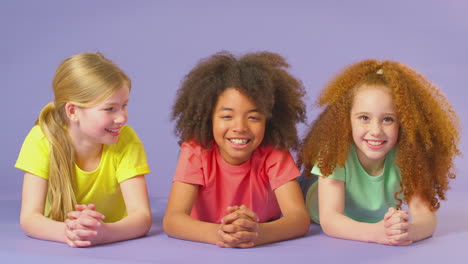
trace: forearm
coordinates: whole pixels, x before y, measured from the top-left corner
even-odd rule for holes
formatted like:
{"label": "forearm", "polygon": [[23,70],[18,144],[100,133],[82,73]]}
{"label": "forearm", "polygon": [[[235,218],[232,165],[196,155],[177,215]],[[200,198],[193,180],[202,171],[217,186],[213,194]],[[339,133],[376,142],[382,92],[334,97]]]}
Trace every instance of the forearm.
{"label": "forearm", "polygon": [[152,219],[151,212],[146,210],[142,210],[131,213],[126,217],[116,222],[110,223],[102,223],[103,225],[98,235],[99,237],[96,244],[103,244],[132,239],[143,236],[148,232],[150,228],[152,223]]}
{"label": "forearm", "polygon": [[413,214],[411,223],[408,230],[410,239],[414,242],[427,238],[433,235],[437,224],[437,218],[434,212],[430,212],[425,214]]}
{"label": "forearm", "polygon": [[320,221],[323,231],[329,236],[335,237],[337,238],[353,240],[367,242],[379,243],[379,235],[383,236],[384,232],[383,225],[380,229],[379,223],[371,223],[359,222],[352,219],[342,214],[337,213],[326,217],[321,217]]}
{"label": "forearm", "polygon": [[182,213],[166,213],[166,214],[163,220],[163,228],[167,235],[175,238],[206,243],[215,244],[219,241],[217,233],[221,224],[210,223],[197,220],[193,218],[189,215]]}
{"label": "forearm", "polygon": [[271,222],[263,223],[259,224],[258,237],[254,242],[255,245],[260,245],[294,238],[298,237],[303,236],[308,232],[310,224],[310,219],[305,209],[304,212],[299,212],[296,214],[292,214]]}
{"label": "forearm", "polygon": [[29,215],[20,215],[20,224],[25,234],[29,236],[34,238],[65,243],[66,243],[65,228],[65,223],[56,221],[49,218],[41,214],[33,214]]}

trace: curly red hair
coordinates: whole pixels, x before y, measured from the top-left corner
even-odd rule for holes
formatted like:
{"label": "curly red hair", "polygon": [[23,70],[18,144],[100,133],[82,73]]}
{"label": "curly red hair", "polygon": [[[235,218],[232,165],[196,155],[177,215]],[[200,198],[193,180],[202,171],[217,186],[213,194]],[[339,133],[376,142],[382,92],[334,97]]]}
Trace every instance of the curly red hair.
{"label": "curly red hair", "polygon": [[322,91],[317,101],[318,107],[325,107],[323,111],[312,124],[301,146],[302,150],[298,157],[299,164],[304,166],[305,173],[310,177],[310,171],[314,164],[318,166],[324,176],[330,175],[337,166],[344,167],[350,146],[353,142],[350,118],[350,112],[356,89],[363,85],[382,85],[390,88],[395,106],[400,122],[399,137],[395,150],[395,162],[401,171],[401,191],[395,193],[395,197],[399,202],[398,207],[401,207],[402,200],[397,198],[398,193],[404,193],[404,200],[407,204],[416,193],[430,205],[431,210],[436,211],[440,206],[440,200],[446,200],[445,194],[448,189],[449,179],[455,178],[453,159],[461,154],[457,146],[459,139],[459,120],[451,105],[441,91],[423,76],[407,66],[397,62],[389,61],[366,60],[351,65],[338,74]]}

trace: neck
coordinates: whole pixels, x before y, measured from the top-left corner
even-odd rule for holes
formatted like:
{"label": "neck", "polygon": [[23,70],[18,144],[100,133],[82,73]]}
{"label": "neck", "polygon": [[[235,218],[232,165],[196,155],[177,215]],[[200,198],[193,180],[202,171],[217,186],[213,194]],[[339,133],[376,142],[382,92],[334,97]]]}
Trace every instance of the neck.
{"label": "neck", "polygon": [[379,160],[373,160],[369,159],[357,150],[357,156],[360,163],[364,170],[371,176],[378,176],[383,172],[385,161],[385,156],[383,159]]}
{"label": "neck", "polygon": [[384,162],[380,162],[375,164],[365,164],[361,162],[361,164],[365,171],[371,176],[379,176],[383,172],[384,166]]}
{"label": "neck", "polygon": [[85,139],[80,135],[81,134],[76,132],[76,129],[70,128],[69,127],[68,132],[73,145],[75,153],[75,162],[77,166],[81,169],[85,171],[93,171],[98,167],[100,162],[103,145],[104,144],[88,142],[90,141]]}

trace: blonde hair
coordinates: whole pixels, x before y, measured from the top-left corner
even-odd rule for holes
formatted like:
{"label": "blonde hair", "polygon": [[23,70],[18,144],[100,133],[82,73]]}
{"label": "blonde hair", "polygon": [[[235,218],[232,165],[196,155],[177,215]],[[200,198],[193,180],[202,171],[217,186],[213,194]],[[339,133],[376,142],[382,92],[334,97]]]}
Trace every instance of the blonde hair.
{"label": "blonde hair", "polygon": [[356,90],[363,85],[382,85],[389,88],[399,117],[400,123],[399,135],[395,153],[395,162],[401,171],[401,191],[395,193],[395,199],[399,201],[399,208],[403,202],[397,198],[399,193],[403,193],[405,202],[409,202],[416,193],[430,205],[431,210],[437,210],[440,205],[439,200],[444,200],[449,180],[457,177],[453,171],[453,161],[456,156],[461,154],[458,148],[460,126],[458,117],[445,97],[438,88],[431,83],[422,75],[401,63],[390,61],[365,60],[351,65],[346,68],[336,76],[332,80],[322,91],[317,101],[318,106],[325,108],[312,125],[302,144],[302,150],[298,158],[299,164],[304,164],[306,174],[310,175],[310,171],[314,164],[319,167],[324,177],[330,175],[337,166],[343,167],[345,163],[352,140],[352,133],[350,119],[350,112]]}
{"label": "blonde hair", "polygon": [[49,217],[58,221],[64,221],[67,217],[67,213],[73,210],[77,202],[74,189],[75,171],[75,159],[74,148],[66,130],[68,119],[65,110],[65,104],[69,102],[81,107],[87,107],[96,105],[108,98],[125,84],[131,87],[131,82],[127,75],[112,62],[99,53],[86,52],[72,56],[63,61],[56,70],[53,82],[54,100],[43,108],[36,122],[41,128],[50,143],[50,156],[48,190],[48,198],[50,205]]}

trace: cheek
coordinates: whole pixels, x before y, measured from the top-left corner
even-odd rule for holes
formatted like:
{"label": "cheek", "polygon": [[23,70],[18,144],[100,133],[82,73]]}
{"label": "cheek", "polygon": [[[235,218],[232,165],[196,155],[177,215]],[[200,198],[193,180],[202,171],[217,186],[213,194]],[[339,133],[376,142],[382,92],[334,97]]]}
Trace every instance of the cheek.
{"label": "cheek", "polygon": [[260,123],[258,127],[256,127],[255,134],[256,138],[257,138],[261,141],[263,140],[265,133],[265,123],[262,123],[261,125]]}

